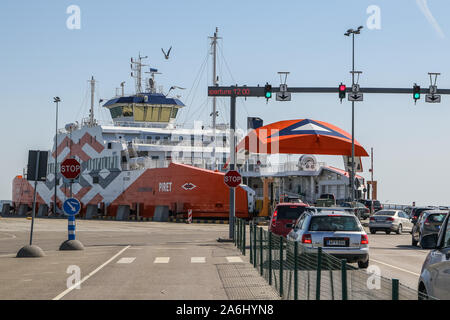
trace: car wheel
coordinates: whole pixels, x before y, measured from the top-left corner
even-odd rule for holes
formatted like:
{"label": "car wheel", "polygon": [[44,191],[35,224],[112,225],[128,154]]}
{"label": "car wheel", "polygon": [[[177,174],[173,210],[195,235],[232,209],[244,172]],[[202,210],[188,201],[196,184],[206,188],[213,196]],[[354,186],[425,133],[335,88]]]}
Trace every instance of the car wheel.
{"label": "car wheel", "polygon": [[402,234],[403,229],[402,231],[402,225],[400,224],[396,232],[398,234]]}
{"label": "car wheel", "polygon": [[418,300],[429,300],[429,298],[427,292],[427,291],[424,285],[422,284],[419,289],[418,296]]}
{"label": "car wheel", "polygon": [[369,264],[369,258],[368,260],[364,262],[362,261],[358,261],[358,266],[360,269],[364,269],[368,268]]}
{"label": "car wheel", "polygon": [[388,230],[389,231],[385,231],[386,234],[388,235],[392,232]]}
{"label": "car wheel", "polygon": [[372,234],[375,234],[376,232],[376,230],[372,229],[370,229],[370,233]]}

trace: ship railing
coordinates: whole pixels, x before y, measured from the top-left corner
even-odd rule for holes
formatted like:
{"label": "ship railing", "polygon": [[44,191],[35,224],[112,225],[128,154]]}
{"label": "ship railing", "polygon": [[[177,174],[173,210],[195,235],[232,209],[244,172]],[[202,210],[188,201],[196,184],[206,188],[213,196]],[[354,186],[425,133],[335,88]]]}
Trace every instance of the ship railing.
{"label": "ship railing", "polygon": [[[133,143],[136,144],[148,145],[155,146],[183,146],[206,147],[213,147],[213,143],[211,141],[183,140],[176,140],[162,139],[158,140],[148,139],[133,139]],[[217,142],[215,147],[229,147],[229,143],[221,143]]]}
{"label": "ship railing", "polygon": [[[284,162],[286,163],[274,164],[261,165],[255,164],[247,164],[242,167],[242,172],[251,173],[257,173],[265,175],[266,174],[271,174],[289,172],[296,172],[301,171],[298,162]],[[326,162],[318,162],[318,168],[323,167],[321,166],[326,166]]]}

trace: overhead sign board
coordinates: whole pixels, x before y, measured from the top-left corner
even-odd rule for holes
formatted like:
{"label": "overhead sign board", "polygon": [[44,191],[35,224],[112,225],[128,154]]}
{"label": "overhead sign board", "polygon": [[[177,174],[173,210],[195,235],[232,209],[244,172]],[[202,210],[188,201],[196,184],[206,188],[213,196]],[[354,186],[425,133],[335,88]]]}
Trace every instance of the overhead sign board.
{"label": "overhead sign board", "polygon": [[276,101],[291,101],[291,93],[283,91],[281,92],[277,92],[276,95]]}
{"label": "overhead sign board", "polygon": [[363,101],[363,94],[361,93],[352,93],[348,95],[348,101]]}
{"label": "overhead sign board", "polygon": [[425,97],[425,101],[428,103],[440,103],[441,101],[441,95],[429,94],[428,93]]}

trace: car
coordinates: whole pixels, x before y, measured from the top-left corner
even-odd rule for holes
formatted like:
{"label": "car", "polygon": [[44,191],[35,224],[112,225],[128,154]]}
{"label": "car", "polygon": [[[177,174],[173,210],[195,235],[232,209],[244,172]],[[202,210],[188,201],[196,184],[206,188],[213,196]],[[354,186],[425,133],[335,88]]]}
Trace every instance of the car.
{"label": "car", "polygon": [[434,233],[428,234],[423,236],[420,243],[422,248],[431,250],[428,254],[422,266],[421,272],[418,283],[419,299],[425,299],[434,298],[444,300],[450,300],[450,219],[450,215],[447,214],[438,234]]}
{"label": "car", "polygon": [[316,206],[321,207],[329,207],[336,206],[336,199],[334,195],[335,194],[322,194],[316,201]]}
{"label": "car", "polygon": [[352,202],[345,202],[341,204],[342,207],[352,209],[351,211],[361,220],[363,220],[367,219],[370,215],[370,209],[366,208],[366,206],[359,202],[356,201]]}
{"label": "car", "polygon": [[373,204],[373,211],[372,213],[376,212],[383,209],[383,207],[379,200],[375,200],[365,199],[361,199],[357,201],[363,204],[371,211],[372,211],[372,202]]}
{"label": "car", "polygon": [[320,211],[315,208],[311,208],[306,212],[297,221],[294,228],[287,236],[288,240],[296,241],[302,244],[305,253],[315,253],[319,247],[325,252],[338,258],[345,259],[350,263],[358,262],[359,268],[367,268],[369,264],[369,242],[368,237],[364,229],[359,220],[353,213],[346,212],[341,209],[325,208],[320,208]]}
{"label": "car", "polygon": [[413,228],[412,233],[412,245],[416,246],[420,243],[423,236],[434,233],[438,234],[444,220],[448,213],[448,211],[442,210],[428,210],[422,212],[419,218]]}
{"label": "car", "polygon": [[413,207],[411,211],[410,218],[411,218],[413,223],[415,224],[420,215],[423,211],[437,209],[434,207],[428,206],[426,207]]}
{"label": "car", "polygon": [[385,231],[386,234],[389,234],[394,231],[398,234],[400,234],[404,231],[412,231],[413,225],[409,217],[406,213],[401,210],[379,210],[370,218],[369,225],[370,234],[374,234],[378,231]]}
{"label": "car", "polygon": [[275,234],[280,235],[285,237],[292,229],[294,225],[297,220],[305,211],[310,206],[304,203],[289,203],[279,203],[275,208],[273,212],[271,217],[271,221],[269,227],[269,231]]}

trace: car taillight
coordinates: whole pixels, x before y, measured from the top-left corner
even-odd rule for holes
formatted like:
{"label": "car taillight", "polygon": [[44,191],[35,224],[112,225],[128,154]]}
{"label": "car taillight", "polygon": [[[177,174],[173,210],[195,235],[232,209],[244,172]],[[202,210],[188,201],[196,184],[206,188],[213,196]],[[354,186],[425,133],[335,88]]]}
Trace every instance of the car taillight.
{"label": "car taillight", "polygon": [[370,221],[375,221],[375,219],[376,218],[372,217],[371,216]]}
{"label": "car taillight", "polygon": [[275,210],[273,214],[272,223],[273,227],[274,225],[275,227],[277,215],[277,210]]}
{"label": "car taillight", "polygon": [[367,235],[361,235],[361,244],[369,244],[369,240]]}
{"label": "car taillight", "polygon": [[312,241],[311,234],[304,234],[302,237],[302,243],[307,244],[312,244]]}
{"label": "car taillight", "polygon": [[424,223],[426,225],[430,225],[430,223],[428,219],[429,218],[427,218]]}
{"label": "car taillight", "polygon": [[387,221],[394,221],[394,218],[390,217],[385,220]]}

